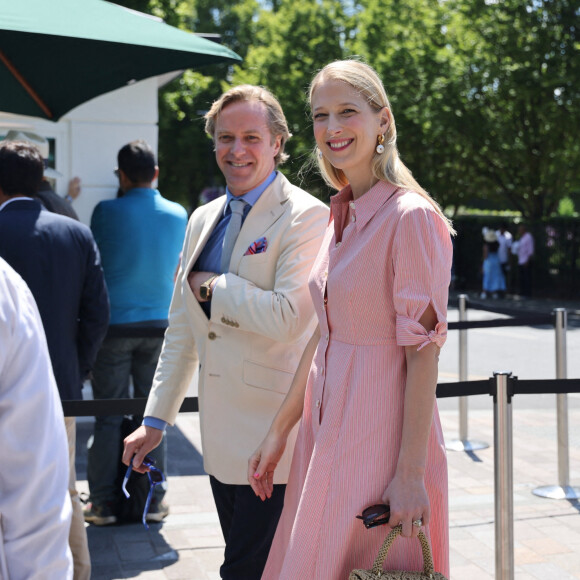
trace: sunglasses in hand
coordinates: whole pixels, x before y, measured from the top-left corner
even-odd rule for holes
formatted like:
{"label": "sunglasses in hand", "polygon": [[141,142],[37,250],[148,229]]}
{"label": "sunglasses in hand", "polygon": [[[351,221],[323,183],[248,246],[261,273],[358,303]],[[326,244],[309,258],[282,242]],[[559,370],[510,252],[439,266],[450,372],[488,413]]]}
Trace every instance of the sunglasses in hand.
{"label": "sunglasses in hand", "polygon": [[[159,468],[155,467],[155,460],[147,455],[143,460],[142,465],[150,469],[146,472],[149,480],[150,486],[142,517],[142,522],[146,529],[149,529],[146,519],[147,514],[149,510],[155,487],[165,481],[165,477],[163,473]],[[126,486],[133,470],[133,459],[132,457],[126,472],[122,485],[122,489],[126,497],[129,498],[130,494],[127,489]]]}
{"label": "sunglasses in hand", "polygon": [[367,529],[387,524],[390,516],[390,507],[385,504],[375,504],[364,509],[361,515],[357,515],[356,518],[361,519],[364,525]]}

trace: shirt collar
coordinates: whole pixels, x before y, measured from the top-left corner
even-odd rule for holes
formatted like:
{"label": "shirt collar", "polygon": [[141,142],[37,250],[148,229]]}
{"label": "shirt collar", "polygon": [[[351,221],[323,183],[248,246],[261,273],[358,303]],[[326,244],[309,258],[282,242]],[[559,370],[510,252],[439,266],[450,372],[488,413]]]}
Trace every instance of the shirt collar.
{"label": "shirt collar", "polygon": [[17,197],[12,197],[0,205],[0,211],[2,211],[6,206],[15,201],[36,201],[32,198],[27,196],[15,196]]}
{"label": "shirt collar", "polygon": [[378,211],[392,196],[399,188],[391,183],[384,181],[379,181],[369,190],[362,196],[354,201],[350,185],[347,186],[338,193],[331,197],[331,209],[335,224],[335,233],[339,227],[340,231],[344,229],[348,211],[347,205],[351,203],[351,210],[356,216],[356,223],[358,228],[364,227]]}
{"label": "shirt collar", "polygon": [[232,199],[240,199],[246,202],[251,208],[258,200],[262,194],[274,180],[277,175],[277,171],[275,170],[267,177],[268,178],[255,188],[240,196],[234,196],[226,186],[226,203],[224,209],[224,215]]}
{"label": "shirt collar", "polygon": [[145,195],[152,196],[159,194],[158,190],[151,188],[135,187],[125,192],[123,196],[141,195],[141,196]]}

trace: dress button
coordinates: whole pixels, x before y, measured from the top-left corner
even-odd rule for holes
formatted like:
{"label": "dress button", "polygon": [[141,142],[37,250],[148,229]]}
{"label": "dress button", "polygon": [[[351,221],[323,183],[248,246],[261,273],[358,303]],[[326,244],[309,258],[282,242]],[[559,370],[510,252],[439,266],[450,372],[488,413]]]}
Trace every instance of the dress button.
{"label": "dress button", "polygon": [[315,404],[316,408],[320,408],[321,403],[320,400],[317,400]]}
{"label": "dress button", "polygon": [[215,332],[214,333],[213,331],[208,334],[208,338],[211,340],[215,340],[217,336]]}
{"label": "dress button", "polygon": [[329,340],[329,334],[326,334],[325,338],[328,343]]}
{"label": "dress button", "polygon": [[351,220],[352,222],[356,222],[356,216],[354,214],[351,216]]}
{"label": "dress button", "polygon": [[336,248],[340,247],[341,243],[342,242],[337,242],[335,246]]}
{"label": "dress button", "polygon": [[349,204],[349,205],[351,209],[355,209],[355,203],[354,201],[350,201]]}

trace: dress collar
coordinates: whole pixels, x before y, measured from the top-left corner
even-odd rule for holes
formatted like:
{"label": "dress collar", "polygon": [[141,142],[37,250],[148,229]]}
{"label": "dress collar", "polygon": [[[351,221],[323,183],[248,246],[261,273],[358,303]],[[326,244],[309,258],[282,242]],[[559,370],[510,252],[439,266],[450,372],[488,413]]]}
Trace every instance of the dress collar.
{"label": "dress collar", "polygon": [[335,236],[338,241],[342,237],[338,233],[343,231],[348,218],[349,204],[352,212],[356,215],[356,223],[358,228],[362,228],[366,225],[382,206],[386,204],[399,189],[397,186],[385,181],[379,181],[368,191],[355,201],[353,198],[351,187],[348,185],[335,195],[331,197],[331,212],[334,220]]}

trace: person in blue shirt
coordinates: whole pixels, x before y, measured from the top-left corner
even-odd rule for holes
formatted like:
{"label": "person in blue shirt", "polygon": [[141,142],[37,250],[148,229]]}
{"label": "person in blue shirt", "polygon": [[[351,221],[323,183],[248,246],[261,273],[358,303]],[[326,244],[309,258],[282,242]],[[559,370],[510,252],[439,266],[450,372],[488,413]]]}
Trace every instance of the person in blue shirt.
{"label": "person in blue shirt", "polygon": [[[145,141],[133,141],[119,150],[116,173],[123,196],[100,202],[94,210],[90,226],[100,251],[111,304],[110,330],[98,354],[93,371],[93,394],[96,399],[129,398],[131,380],[135,397],[148,397],[168,321],[168,313],[173,291],[175,270],[178,263],[187,224],[187,212],[183,207],[164,198],[152,185],[159,173],[153,150]],[[122,416],[101,416],[96,418],[93,442],[89,450],[87,473],[91,503],[85,511],[85,521],[98,525],[109,525],[117,522],[116,503],[119,493],[115,482],[121,456],[120,447]],[[162,502],[166,487],[159,485],[156,490],[147,518],[150,522],[160,521],[168,514],[168,506]],[[161,444],[153,455],[159,467],[165,471],[165,446]]]}

